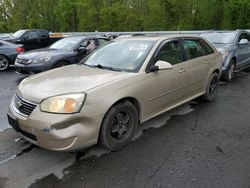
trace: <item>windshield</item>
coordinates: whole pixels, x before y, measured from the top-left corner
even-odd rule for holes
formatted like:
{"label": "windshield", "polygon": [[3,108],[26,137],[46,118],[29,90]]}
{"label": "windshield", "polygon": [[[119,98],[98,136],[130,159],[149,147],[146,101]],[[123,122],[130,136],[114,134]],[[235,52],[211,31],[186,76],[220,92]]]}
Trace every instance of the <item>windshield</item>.
{"label": "windshield", "polygon": [[225,32],[223,33],[210,33],[202,34],[201,36],[205,38],[210,42],[214,44],[230,44],[234,42],[236,34],[235,32]]}
{"label": "windshield", "polygon": [[58,41],[53,44],[48,48],[52,49],[56,49],[69,50],[74,50],[79,43],[83,40],[81,37],[67,37],[69,38],[65,38]]}
{"label": "windshield", "polygon": [[16,32],[11,35],[15,38],[18,38],[22,36],[26,31],[27,30],[20,30]]}
{"label": "windshield", "polygon": [[105,68],[118,71],[137,72],[138,72],[143,63],[154,44],[155,42],[156,41],[151,41],[131,40],[116,40],[118,41],[111,42],[105,45],[98,50],[93,53],[82,61],[81,64],[84,64],[88,66],[101,68]]}

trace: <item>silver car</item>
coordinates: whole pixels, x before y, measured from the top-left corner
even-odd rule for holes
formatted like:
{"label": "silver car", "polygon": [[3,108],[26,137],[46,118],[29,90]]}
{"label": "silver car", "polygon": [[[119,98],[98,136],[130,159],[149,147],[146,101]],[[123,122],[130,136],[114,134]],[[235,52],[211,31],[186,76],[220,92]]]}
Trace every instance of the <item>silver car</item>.
{"label": "silver car", "polygon": [[201,34],[201,36],[205,38],[213,44],[217,49],[219,51],[223,54],[223,66],[221,78],[222,81],[231,81],[233,77],[235,72],[240,70],[247,69],[250,67],[250,36],[249,32],[241,30],[237,30],[235,31],[217,31]]}

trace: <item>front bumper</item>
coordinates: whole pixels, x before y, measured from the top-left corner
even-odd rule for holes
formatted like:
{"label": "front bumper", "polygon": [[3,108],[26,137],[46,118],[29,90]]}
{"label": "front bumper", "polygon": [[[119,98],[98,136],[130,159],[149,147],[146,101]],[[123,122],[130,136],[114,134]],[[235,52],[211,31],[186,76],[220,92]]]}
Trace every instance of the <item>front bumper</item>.
{"label": "front bumper", "polygon": [[17,73],[20,74],[29,75],[34,74],[48,70],[53,68],[53,65],[48,62],[49,63],[44,63],[34,64],[30,63],[32,64],[21,64],[17,62],[15,62],[15,68]]}
{"label": "front bumper", "polygon": [[8,115],[13,120],[15,118],[19,128],[16,128],[12,125],[19,134],[25,139],[34,144],[46,149],[60,151],[72,151],[80,149],[86,148],[97,143],[98,141],[98,137],[101,124],[102,118],[101,116],[89,117],[84,117],[81,113],[68,115],[62,114],[54,114],[41,112],[38,105],[31,114],[27,117],[25,117],[16,112],[13,105],[13,98],[9,108]]}

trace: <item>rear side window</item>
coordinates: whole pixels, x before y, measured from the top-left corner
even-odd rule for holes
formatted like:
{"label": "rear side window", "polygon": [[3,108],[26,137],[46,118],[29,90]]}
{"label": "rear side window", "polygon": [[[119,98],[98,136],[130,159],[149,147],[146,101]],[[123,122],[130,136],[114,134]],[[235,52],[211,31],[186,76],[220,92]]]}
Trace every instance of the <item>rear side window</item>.
{"label": "rear side window", "polygon": [[48,38],[49,36],[47,32],[45,31],[39,31],[40,37],[43,38]]}
{"label": "rear side window", "polygon": [[38,32],[34,31],[33,31],[26,33],[24,37],[24,38],[31,39],[35,39],[40,38],[38,36]]}
{"label": "rear side window", "polygon": [[214,53],[214,50],[207,44],[208,43],[203,40],[201,40],[201,43],[204,49],[205,49],[206,55],[208,55]]}
{"label": "rear side window", "polygon": [[188,60],[204,56],[206,55],[206,51],[204,47],[202,45],[200,41],[196,39],[184,39],[183,45],[186,53],[187,59]]}
{"label": "rear side window", "polygon": [[178,41],[172,41],[167,43],[161,48],[156,57],[157,61],[160,60],[168,62],[173,65],[176,64],[180,63],[182,61],[181,54],[180,42]]}

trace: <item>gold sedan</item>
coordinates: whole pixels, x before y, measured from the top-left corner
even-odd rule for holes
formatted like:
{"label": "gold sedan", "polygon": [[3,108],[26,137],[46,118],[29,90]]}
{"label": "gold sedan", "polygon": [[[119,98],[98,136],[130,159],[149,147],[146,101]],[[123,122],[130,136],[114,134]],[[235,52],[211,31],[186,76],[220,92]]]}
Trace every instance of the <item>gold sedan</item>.
{"label": "gold sedan", "polygon": [[200,97],[207,101],[213,101],[218,89],[222,58],[220,53],[204,39],[198,37],[172,36],[140,36],[115,40],[97,50],[84,59],[80,64],[68,66],[52,70],[29,77],[21,82],[9,106],[8,118],[10,125],[26,139],[32,143],[47,149],[61,151],[70,151],[88,147],[97,143],[110,150],[120,150],[130,142],[135,134],[139,123],[146,121],[158,115],[183,104],[195,98]]}

